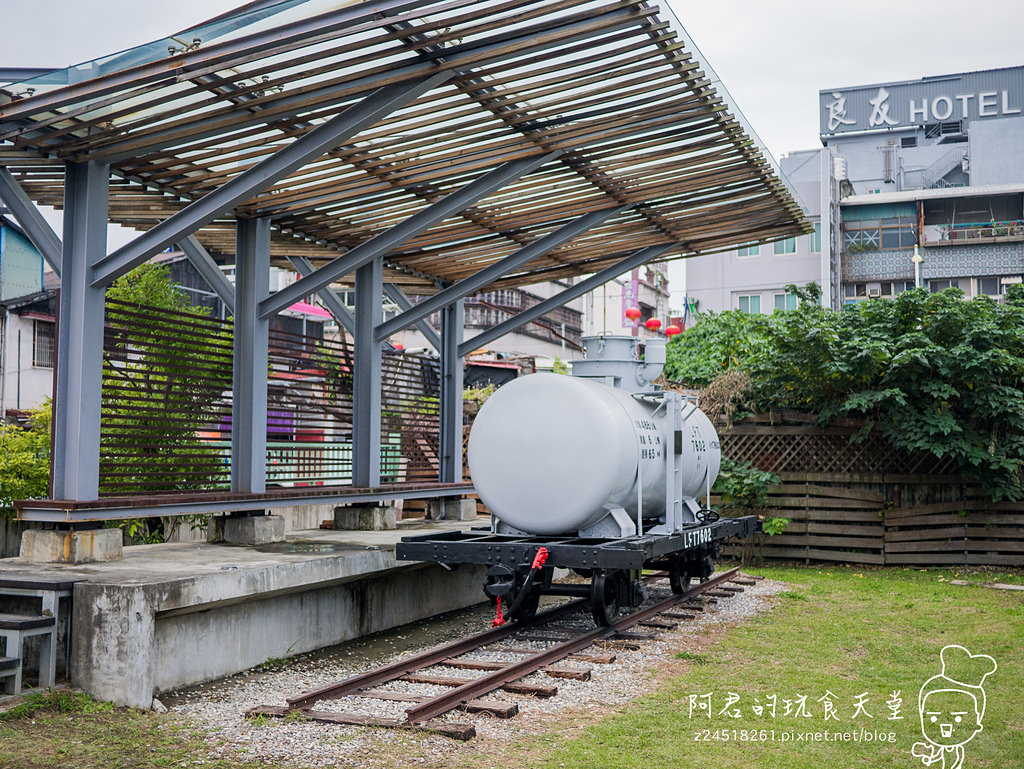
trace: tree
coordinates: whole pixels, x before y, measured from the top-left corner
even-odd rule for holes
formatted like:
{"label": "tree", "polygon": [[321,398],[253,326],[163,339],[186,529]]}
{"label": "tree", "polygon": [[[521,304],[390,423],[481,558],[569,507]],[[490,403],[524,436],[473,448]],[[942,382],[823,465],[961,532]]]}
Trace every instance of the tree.
{"label": "tree", "polygon": [[958,288],[932,295],[922,290],[907,291],[894,299],[855,303],[835,312],[819,306],[817,286],[804,291],[791,286],[787,289],[802,299],[799,308],[744,320],[734,312],[703,315],[698,326],[671,343],[666,376],[705,386],[720,372],[739,367],[750,374],[750,391],[743,396],[757,409],[799,409],[818,413],[822,422],[841,414],[865,419],[865,433],[874,427],[896,447],[955,459],[963,475],[978,478],[992,500],[1024,497],[1020,476],[1024,461],[1024,289],[1012,286],[1003,305],[983,296],[966,302]]}
{"label": "tree", "polygon": [[8,424],[0,424],[0,511],[9,516],[14,514],[13,500],[47,497],[49,490],[49,481],[51,406],[50,399],[46,399],[42,404],[31,410],[28,424],[24,427]]}

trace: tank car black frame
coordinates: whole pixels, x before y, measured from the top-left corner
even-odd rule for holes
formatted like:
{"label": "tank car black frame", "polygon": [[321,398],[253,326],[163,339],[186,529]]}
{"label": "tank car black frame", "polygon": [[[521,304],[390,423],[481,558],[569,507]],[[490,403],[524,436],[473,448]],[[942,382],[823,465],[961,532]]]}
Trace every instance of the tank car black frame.
{"label": "tank car black frame", "polygon": [[[484,591],[491,599],[504,601],[511,619],[527,619],[535,612],[541,595],[565,595],[590,598],[594,620],[601,625],[610,625],[620,608],[638,606],[647,596],[640,576],[643,569],[662,569],[669,572],[672,590],[682,593],[693,579],[706,579],[711,575],[723,541],[731,537],[745,538],[761,530],[760,521],[755,515],[695,524],[672,534],[652,534],[613,539],[589,539],[572,536],[546,536],[499,534],[488,528],[441,532],[402,538],[395,549],[398,560],[428,561],[451,567],[466,563],[490,566]],[[570,569],[591,580],[590,584],[560,584],[553,581],[554,568]],[[542,547],[548,555],[541,565],[535,561]]]}

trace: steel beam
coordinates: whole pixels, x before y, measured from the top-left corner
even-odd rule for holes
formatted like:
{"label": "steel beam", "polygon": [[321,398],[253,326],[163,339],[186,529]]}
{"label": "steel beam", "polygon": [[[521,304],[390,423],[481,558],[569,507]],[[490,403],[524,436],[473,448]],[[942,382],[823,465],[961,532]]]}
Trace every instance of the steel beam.
{"label": "steel beam", "polygon": [[[387,295],[403,312],[407,311],[414,306],[398,285],[389,283],[384,285],[384,290]],[[424,336],[429,344],[436,350],[440,352],[441,348],[441,337],[429,323],[425,318],[417,322],[416,326]]]}
{"label": "steel beam", "polygon": [[355,270],[355,322],[354,345],[352,482],[355,487],[375,487],[380,485],[381,451],[381,420],[382,344],[374,339],[374,329],[382,315],[383,271],[382,259],[377,258]]}
{"label": "steel beam", "polygon": [[398,246],[428,229],[435,224],[466,209],[481,199],[559,156],[562,150],[510,161],[487,173],[400,223],[382,232],[293,284],[277,292],[261,305],[262,317],[269,317],[303,297],[316,292],[340,278],[386,254]]}
{"label": "steel beam", "polygon": [[54,81],[60,84],[65,84],[69,81],[67,74],[64,70],[58,69],[57,70],[41,68],[9,67],[0,67],[0,83],[4,83],[17,84],[49,74],[54,73],[58,78]]}
{"label": "steel beam", "polygon": [[220,187],[197,200],[102,260],[94,269],[93,286],[104,286],[234,207],[244,202],[328,151],[344,143],[363,130],[375,124],[392,112],[408,104],[452,76],[452,72],[442,72],[410,84],[403,84],[379,89],[333,118],[318,126],[276,153],[234,177]]}
{"label": "steel beam", "polygon": [[42,255],[59,278],[61,274],[62,244],[60,239],[42,216],[38,209],[7,169],[0,167],[0,197],[34,246]]}
{"label": "steel beam", "polygon": [[109,168],[104,162],[66,163],[64,202],[64,226],[61,268],[62,286],[59,295],[54,417],[53,460],[51,497],[72,500],[92,500],[98,498],[104,313],[104,289],[89,285],[90,268],[106,251]]}
{"label": "steel beam", "polygon": [[542,316],[560,307],[569,301],[597,288],[623,273],[654,259],[680,245],[676,242],[642,249],[611,266],[600,271],[530,308],[509,318],[501,323],[485,330],[460,344],[459,355],[464,356],[525,324]]}
{"label": "steel beam", "polygon": [[230,313],[234,313],[235,305],[235,288],[231,281],[226,277],[212,257],[202,245],[192,234],[178,243],[181,250],[211,288],[215,291]]}
{"label": "steel beam", "polygon": [[120,68],[51,92],[43,92],[10,105],[0,106],[0,118],[7,119],[26,116],[113,93],[123,88],[133,88],[153,82],[164,84],[193,77],[209,69],[219,71],[237,64],[239,59],[267,52],[281,53],[308,44],[310,39],[370,20],[378,13],[415,7],[419,2],[408,0],[386,2],[378,0],[295,21],[281,26],[268,28],[255,33],[205,45],[198,49],[169,59],[165,57],[129,68]]}
{"label": "steel beam", "polygon": [[536,259],[631,207],[626,205],[596,211],[583,215],[463,280],[444,289],[423,302],[378,326],[376,334],[378,339],[382,339],[459,299],[478,291],[514,269]]}
{"label": "steel beam", "polygon": [[266,218],[255,219],[238,217],[236,227],[236,269],[233,362],[233,386],[231,440],[231,488],[233,492],[263,493],[266,485],[266,457],[269,321],[258,316],[258,304],[269,292],[270,250],[270,221]]}
{"label": "steel beam", "polygon": [[464,299],[460,299],[442,308],[442,341],[440,360],[441,366],[439,478],[441,482],[462,482],[463,393],[464,371],[462,358],[459,353],[464,329]]}
{"label": "steel beam", "polygon": [[[354,336],[355,332],[355,320],[354,315],[330,287],[325,287],[316,293],[321,302],[336,322],[350,334]],[[308,275],[316,269],[306,257],[296,256],[287,258],[295,270],[301,275]]]}

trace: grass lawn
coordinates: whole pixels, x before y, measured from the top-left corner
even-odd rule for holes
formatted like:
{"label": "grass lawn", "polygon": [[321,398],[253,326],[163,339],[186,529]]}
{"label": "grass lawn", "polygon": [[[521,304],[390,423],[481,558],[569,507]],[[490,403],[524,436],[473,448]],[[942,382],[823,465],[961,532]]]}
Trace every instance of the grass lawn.
{"label": "grass lawn", "polygon": [[[1000,666],[986,681],[987,705],[982,730],[966,745],[964,767],[1024,767],[1024,592],[949,585],[949,580],[965,576],[939,570],[839,568],[801,568],[762,567],[751,571],[792,584],[792,589],[780,595],[776,609],[726,633],[722,641],[700,655],[679,654],[679,671],[665,682],[656,695],[573,734],[554,732],[516,749],[531,757],[529,767],[593,767],[597,769],[668,769],[672,767],[727,767],[731,769],[830,769],[834,767],[924,767],[909,751],[921,738],[917,696],[924,681],[941,672],[940,650],[949,643],[964,646],[973,654],[989,654]],[[487,756],[466,755],[452,766],[495,766],[505,763],[496,752]],[[787,698],[794,709],[799,696],[805,696],[809,716],[783,715]],[[973,581],[1024,582],[1019,574],[968,576]],[[898,690],[903,720],[891,720],[887,703]],[[825,694],[830,693],[838,719],[824,719]],[[853,717],[860,694],[871,717]],[[849,741],[825,741],[825,735],[850,734]],[[871,742],[852,740],[863,729],[874,737]],[[727,709],[737,717],[721,713],[732,693],[739,699]],[[777,696],[774,718],[767,710],[771,694]],[[700,707],[710,693],[711,715]]]}
{"label": "grass lawn", "polygon": [[255,769],[262,764],[225,761],[212,756],[207,746],[192,730],[175,718],[127,708],[116,708],[108,703],[98,702],[80,693],[62,691],[29,696],[22,704],[0,714],[0,769],[40,769],[44,767],[60,767],[64,769],[148,769],[201,766],[211,769]]}
{"label": "grass lawn", "polygon": [[[963,769],[1024,767],[1024,592],[951,585],[948,581],[965,575],[939,570],[864,569],[841,567],[759,567],[750,571],[791,583],[772,611],[725,632],[719,641],[700,653],[681,652],[668,666],[657,694],[586,724],[576,715],[545,734],[508,742],[481,739],[458,747],[437,760],[447,767],[495,767],[615,769],[674,769],[681,766],[740,769],[925,766],[909,752],[921,738],[917,698],[923,682],[940,672],[939,651],[953,643],[993,657],[1000,667],[986,680],[987,705],[981,730],[967,746]],[[33,708],[0,715],[0,767],[140,768],[202,765],[216,769],[246,769],[258,765],[217,759],[177,717],[115,708],[65,694]],[[411,743],[407,753],[393,754],[386,766],[440,765],[428,758],[414,765],[411,758],[428,756]],[[968,575],[972,581],[1024,582],[1024,574]],[[805,695],[808,717],[785,713],[785,699],[794,706]],[[887,703],[898,690],[902,720],[891,720]],[[824,719],[825,696],[832,701],[837,718]],[[871,718],[853,715],[860,695]],[[739,698],[727,710],[740,712],[736,718],[721,713],[732,694]],[[777,696],[775,716],[768,711],[771,694]],[[710,693],[711,714],[700,707]],[[834,741],[834,734],[850,735],[850,741]],[[861,741],[864,731],[875,739]]]}

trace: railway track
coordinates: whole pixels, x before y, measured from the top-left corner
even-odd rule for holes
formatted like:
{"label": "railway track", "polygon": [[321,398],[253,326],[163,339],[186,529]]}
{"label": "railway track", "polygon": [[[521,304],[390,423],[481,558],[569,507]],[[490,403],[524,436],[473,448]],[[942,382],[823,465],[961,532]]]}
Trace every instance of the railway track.
{"label": "railway track", "polygon": [[[615,655],[585,650],[601,641],[617,641],[633,644],[658,637],[656,631],[675,628],[678,620],[691,619],[706,607],[693,601],[701,595],[712,601],[732,597],[758,578],[743,577],[735,567],[679,593],[647,605],[614,621],[609,627],[591,627],[567,638],[560,638],[555,624],[581,612],[589,617],[589,600],[571,601],[536,615],[530,621],[507,623],[492,629],[364,672],[347,679],[288,698],[286,706],[261,705],[246,711],[245,717],[295,717],[328,723],[429,731],[464,741],[475,737],[474,725],[438,719],[444,714],[457,709],[472,713],[483,713],[507,719],[519,712],[517,703],[479,699],[496,691],[547,697],[557,695],[557,686],[520,682],[525,677],[542,670],[551,678],[588,679],[591,669],[557,664],[569,660],[599,664],[614,662]],[[410,704],[403,718],[388,718],[356,713],[313,709],[318,703],[348,697]],[[378,688],[395,681],[447,687],[435,697]],[[500,651],[521,658],[513,661],[487,661],[464,656],[485,650]],[[432,674],[428,671],[434,666],[483,672],[474,679]],[[538,650],[514,645],[515,641],[552,643],[546,648]],[[648,577],[648,581],[668,577],[661,573]]]}

